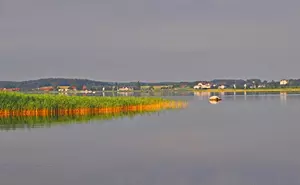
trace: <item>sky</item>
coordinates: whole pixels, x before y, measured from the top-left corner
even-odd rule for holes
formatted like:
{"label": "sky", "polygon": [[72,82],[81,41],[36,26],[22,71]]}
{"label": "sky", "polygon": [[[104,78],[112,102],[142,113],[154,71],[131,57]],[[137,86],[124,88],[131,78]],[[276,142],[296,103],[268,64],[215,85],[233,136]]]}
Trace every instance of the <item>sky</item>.
{"label": "sky", "polygon": [[242,79],[255,78],[267,79],[300,78],[300,41],[300,0],[294,0],[164,0],[25,0],[0,0],[0,80],[26,80],[53,77],[84,78],[106,81],[175,81],[208,80],[223,78],[229,79],[234,78]]}

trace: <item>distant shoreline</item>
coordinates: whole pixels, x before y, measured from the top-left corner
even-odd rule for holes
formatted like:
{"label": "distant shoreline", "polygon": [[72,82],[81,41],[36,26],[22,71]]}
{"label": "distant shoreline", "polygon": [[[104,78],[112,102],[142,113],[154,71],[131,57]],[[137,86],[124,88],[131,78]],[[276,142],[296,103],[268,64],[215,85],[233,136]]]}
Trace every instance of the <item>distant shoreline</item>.
{"label": "distant shoreline", "polygon": [[300,88],[276,88],[272,89],[208,89],[194,90],[194,89],[191,91],[198,92],[300,92]]}
{"label": "distant shoreline", "polygon": [[121,91],[113,91],[109,90],[105,91],[94,91],[91,93],[87,93],[80,91],[70,91],[66,92],[50,91],[46,92],[40,91],[33,91],[29,93],[36,94],[54,93],[58,93],[77,94],[88,94],[107,93],[143,93],[172,92],[203,92],[220,93],[225,92],[229,93],[233,93],[238,92],[238,93],[249,92],[262,92],[260,93],[267,92],[299,92],[300,94],[300,88],[283,88],[265,89],[261,88],[255,89],[201,89],[183,88],[179,88],[177,89],[159,90],[145,91],[141,90]]}
{"label": "distant shoreline", "polygon": [[[170,91],[181,92],[179,91],[196,92],[300,92],[300,88],[265,88],[247,89],[235,89],[231,88],[225,89],[201,89],[183,88],[184,89],[177,88],[179,89],[163,90],[156,90],[151,92],[155,92]],[[134,92],[145,92],[143,91],[131,91]],[[128,92],[130,92],[129,90]]]}
{"label": "distant shoreline", "polygon": [[[161,92],[166,91],[181,92],[185,91],[186,92],[230,92],[228,93],[233,92],[300,92],[300,88],[276,88],[272,89],[270,88],[266,88],[248,89],[212,89],[198,89],[186,88],[182,89],[178,88],[180,89],[162,90],[155,90],[151,92]],[[133,92],[145,92],[143,91],[130,91]],[[129,90],[128,92],[130,92]]]}

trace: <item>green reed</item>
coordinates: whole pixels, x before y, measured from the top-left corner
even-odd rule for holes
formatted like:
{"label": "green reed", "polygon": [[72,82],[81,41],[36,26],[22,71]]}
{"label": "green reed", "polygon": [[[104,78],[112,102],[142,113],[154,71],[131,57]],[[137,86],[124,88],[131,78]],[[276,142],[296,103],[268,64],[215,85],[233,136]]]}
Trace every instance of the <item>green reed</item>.
{"label": "green reed", "polygon": [[70,96],[60,95],[38,94],[25,94],[17,92],[0,92],[0,110],[11,110],[15,111],[20,110],[25,110],[48,109],[48,110],[55,109],[69,109],[92,108],[120,107],[126,106],[143,105],[148,105],[162,103],[170,102],[172,100],[161,99],[163,98],[149,97],[113,97],[79,96]]}

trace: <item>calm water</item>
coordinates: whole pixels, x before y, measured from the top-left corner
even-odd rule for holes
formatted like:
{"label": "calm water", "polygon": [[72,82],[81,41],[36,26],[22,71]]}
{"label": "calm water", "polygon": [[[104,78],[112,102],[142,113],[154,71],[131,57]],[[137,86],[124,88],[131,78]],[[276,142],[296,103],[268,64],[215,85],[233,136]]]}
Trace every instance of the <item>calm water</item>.
{"label": "calm water", "polygon": [[187,99],[190,106],[186,109],[137,116],[129,118],[125,117],[109,120],[98,120],[83,121],[88,124],[61,124],[30,129],[15,127],[11,130],[4,126],[0,134],[0,185],[123,185],[300,185],[300,127],[299,116],[300,95],[242,95],[226,95],[221,103],[213,105],[208,102],[206,96],[198,94],[188,96],[175,96],[171,98]]}

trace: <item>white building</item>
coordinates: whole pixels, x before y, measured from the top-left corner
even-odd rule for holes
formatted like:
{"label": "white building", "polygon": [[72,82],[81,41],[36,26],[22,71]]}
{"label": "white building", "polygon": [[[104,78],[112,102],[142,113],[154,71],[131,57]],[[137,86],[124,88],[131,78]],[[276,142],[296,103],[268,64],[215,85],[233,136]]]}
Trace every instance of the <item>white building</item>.
{"label": "white building", "polygon": [[119,91],[133,91],[133,89],[129,87],[122,87],[117,90]]}
{"label": "white building", "polygon": [[266,85],[262,84],[263,85],[258,85],[258,88],[266,88]]}
{"label": "white building", "polygon": [[197,85],[192,88],[196,89],[200,89],[202,88],[198,85]]}
{"label": "white building", "polygon": [[200,83],[197,85],[201,87],[201,89],[210,89],[211,88],[211,84],[209,83]]}
{"label": "white building", "polygon": [[218,86],[218,89],[225,89],[227,87],[225,85],[222,85]]}
{"label": "white building", "polygon": [[287,85],[288,84],[288,80],[280,80],[280,85]]}

